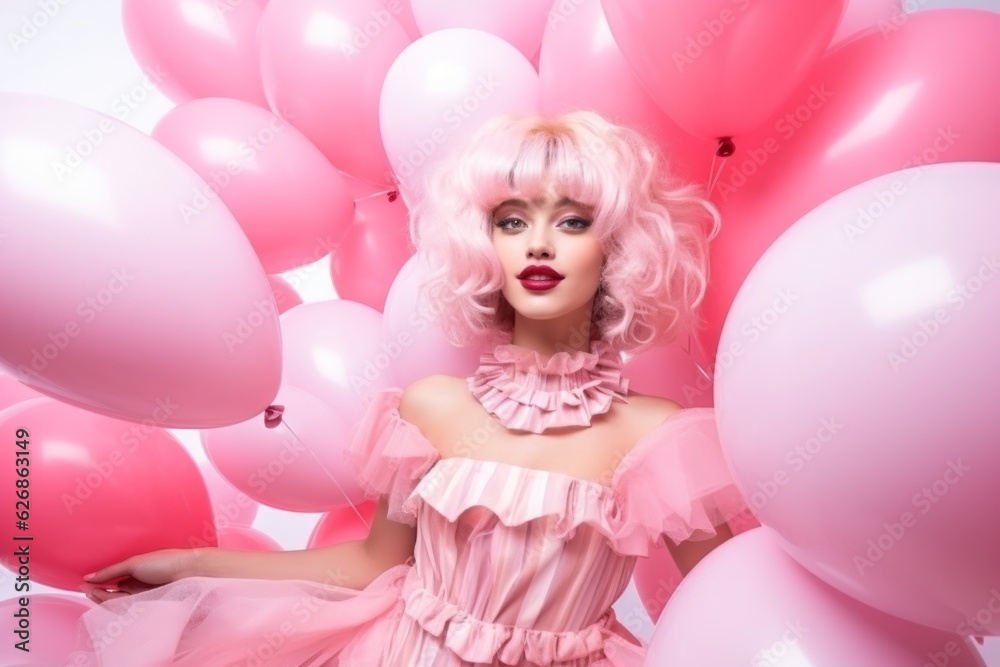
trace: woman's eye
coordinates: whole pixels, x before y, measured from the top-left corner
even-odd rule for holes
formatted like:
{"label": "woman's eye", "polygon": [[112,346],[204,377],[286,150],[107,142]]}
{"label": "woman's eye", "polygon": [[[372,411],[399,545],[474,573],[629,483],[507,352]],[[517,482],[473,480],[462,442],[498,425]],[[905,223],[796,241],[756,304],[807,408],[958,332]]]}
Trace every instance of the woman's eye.
{"label": "woman's eye", "polygon": [[[570,224],[570,228],[577,229],[585,229],[591,225],[590,221],[580,218],[570,218],[563,222]],[[575,225],[569,223],[576,223]]]}
{"label": "woman's eye", "polygon": [[496,222],[496,226],[506,229],[507,228],[512,228],[513,224],[508,225],[508,223],[522,223],[522,221],[516,218],[511,217],[507,217],[500,220]]}

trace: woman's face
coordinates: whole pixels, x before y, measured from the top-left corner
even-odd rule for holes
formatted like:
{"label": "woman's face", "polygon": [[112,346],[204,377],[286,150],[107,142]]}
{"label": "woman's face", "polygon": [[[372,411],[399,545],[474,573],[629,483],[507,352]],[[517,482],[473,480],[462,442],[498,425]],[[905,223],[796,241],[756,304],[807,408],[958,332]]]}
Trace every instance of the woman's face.
{"label": "woman's face", "polygon": [[[586,309],[590,312],[601,277],[604,254],[593,229],[593,208],[583,203],[575,202],[555,191],[550,184],[539,197],[531,201],[508,199],[495,208],[492,217],[492,241],[498,255],[505,278],[502,293],[515,311],[529,318],[543,320],[556,318]],[[556,280],[544,279],[531,266],[548,267],[562,277]]]}

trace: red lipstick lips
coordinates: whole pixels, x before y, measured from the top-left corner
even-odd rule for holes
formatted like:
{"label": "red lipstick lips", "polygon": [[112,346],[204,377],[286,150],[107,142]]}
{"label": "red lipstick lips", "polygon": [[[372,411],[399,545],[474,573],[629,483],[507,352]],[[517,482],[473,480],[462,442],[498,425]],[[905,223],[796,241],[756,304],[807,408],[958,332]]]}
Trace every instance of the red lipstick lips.
{"label": "red lipstick lips", "polygon": [[522,270],[517,277],[525,288],[534,291],[543,291],[555,287],[564,276],[563,276],[550,267],[542,265],[531,265]]}

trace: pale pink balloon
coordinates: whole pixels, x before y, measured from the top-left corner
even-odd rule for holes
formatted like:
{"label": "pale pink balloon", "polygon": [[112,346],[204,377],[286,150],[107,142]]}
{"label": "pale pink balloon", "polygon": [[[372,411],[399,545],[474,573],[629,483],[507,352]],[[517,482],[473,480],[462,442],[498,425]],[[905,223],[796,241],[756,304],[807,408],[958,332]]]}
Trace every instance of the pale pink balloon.
{"label": "pale pink balloon", "polygon": [[0,368],[0,410],[22,401],[30,399],[45,396],[18,381],[13,377],[4,373],[2,368]]}
{"label": "pale pink balloon", "polygon": [[210,461],[205,461],[199,464],[199,469],[205,482],[211,501],[216,525],[220,530],[233,525],[250,526],[256,517],[260,507],[259,503],[237,488],[222,476]]}
{"label": "pale pink balloon", "polygon": [[379,4],[390,13],[394,16],[397,21],[401,24],[410,40],[414,40],[420,37],[421,33],[416,23],[411,5],[410,0],[379,0]]}
{"label": "pale pink balloon", "polygon": [[268,280],[274,298],[280,314],[297,305],[303,303],[302,299],[296,291],[286,280],[279,276],[269,275]]}
{"label": "pale pink balloon", "polygon": [[497,36],[514,46],[529,60],[538,54],[549,9],[553,4],[552,0],[481,0],[475,2],[465,2],[461,0],[411,0],[413,15],[422,34],[426,35],[435,31],[452,28],[467,28],[480,30]]}
{"label": "pale pink balloon", "polygon": [[848,0],[845,13],[833,37],[829,48],[833,48],[871,29],[876,29],[882,34],[892,34],[907,18],[903,8],[903,0]]}
{"label": "pale pink balloon", "polygon": [[271,0],[262,16],[258,37],[261,72],[266,96],[272,110],[304,133],[338,169],[375,183],[392,183],[392,174],[380,138],[378,113],[380,92],[389,67],[410,41],[401,23],[379,0]]}
{"label": "pale pink balloon", "polygon": [[712,281],[702,311],[705,322],[702,339],[708,355],[714,358],[722,325],[734,297],[753,265],[782,232],[813,208],[838,193],[868,179],[909,166],[967,160],[1000,161],[1000,77],[971,76],[970,63],[1000,62],[1000,15],[983,11],[942,9],[909,15],[905,24],[888,38],[876,31],[831,51],[778,113],[760,131],[740,139],[737,153],[729,160],[711,196],[726,222],[712,246]]}
{"label": "pale pink balloon", "polygon": [[192,167],[208,185],[190,215],[192,225],[198,222],[198,211],[207,199],[218,198],[233,214],[252,244],[266,272],[274,274],[314,262],[317,247],[330,247],[344,235],[354,218],[354,205],[351,191],[339,172],[302,133],[286,121],[267,110],[239,100],[220,98],[206,98],[192,101],[174,108],[161,118],[152,132],[153,137]]}
{"label": "pale pink balloon", "polygon": [[198,428],[238,422],[264,409],[277,391],[281,373],[280,334],[275,304],[259,259],[231,213],[216,199],[207,200],[194,219],[186,215],[207,185],[187,164],[153,139],[117,119],[66,101],[35,95],[2,93],[0,101],[0,172],[9,176],[0,180],[0,233],[5,235],[0,273],[0,311],[8,313],[0,340],[0,365],[34,389],[85,409],[132,421],[150,420],[160,427]]}
{"label": "pale pink balloon", "polygon": [[392,385],[389,368],[401,351],[399,347],[382,342],[382,314],[368,306],[345,299],[305,303],[291,310],[281,318],[284,341],[284,383],[307,391],[335,409],[352,423],[362,415],[366,397]]}
{"label": "pale pink balloon", "polygon": [[623,376],[629,379],[629,390],[644,394],[664,397],[675,401],[685,407],[712,407],[713,384],[711,377],[711,366],[697,347],[697,341],[693,340],[657,346],[629,359],[622,369]]}
{"label": "pale pink balloon", "polygon": [[405,387],[419,379],[433,374],[445,374],[462,377],[468,377],[478,368],[480,357],[485,350],[481,348],[455,346],[450,343],[440,326],[435,305],[418,301],[418,286],[428,273],[428,268],[420,255],[413,255],[403,266],[389,290],[384,311],[382,339],[394,352],[391,364],[392,386]]}
{"label": "pale pink balloon", "polygon": [[320,518],[313,530],[308,541],[308,548],[317,548],[336,545],[344,542],[365,539],[368,535],[377,505],[375,500],[366,500],[355,507],[345,506],[333,509]]}
{"label": "pale pink balloon", "polygon": [[276,397],[273,405],[284,407],[279,422],[269,429],[263,414],[239,424],[200,432],[202,443],[211,462],[227,481],[256,501],[279,509],[304,512],[320,512],[349,503],[363,500],[362,491],[345,457],[352,422],[343,414],[302,389],[284,384]]}
{"label": "pale pink balloon", "polygon": [[640,80],[662,109],[685,131],[704,138],[732,137],[756,129],[781,106],[824,54],[844,12],[846,0],[703,0],[695,3],[684,0],[602,0],[602,4],[615,40]]}
{"label": "pale pink balloon", "polygon": [[223,97],[239,99],[266,108],[255,44],[256,32],[266,0],[252,0],[248,2],[219,2],[215,0],[122,0],[122,22],[130,50],[156,86],[175,102],[180,103],[203,97]]}
{"label": "pale pink balloon", "polygon": [[703,559],[682,582],[659,618],[648,646],[646,665],[794,665],[798,667],[823,667],[855,665],[886,667],[912,667],[931,664],[952,667],[986,667],[972,643],[966,637],[921,626],[878,612],[840,593],[803,569],[778,546],[768,528],[758,528],[728,540]]}
{"label": "pale pink balloon", "polygon": [[240,550],[261,551],[284,551],[283,547],[271,537],[265,533],[252,527],[235,525],[224,528],[220,528],[219,543],[220,548]]}
{"label": "pale pink balloon", "polygon": [[[1000,327],[1000,226],[1000,163],[964,162],[911,168],[872,179],[831,198],[798,221],[770,247],[747,278],[726,320],[717,369],[715,398],[723,447],[735,476],[759,520],[776,531],[791,555],[820,578],[863,603],[924,625],[965,634],[1000,634],[1000,532],[987,527],[1000,525],[1000,431],[996,419],[996,397],[1000,395],[1000,350],[995,333]],[[766,323],[766,328],[746,328],[749,322]]]}
{"label": "pale pink balloon", "polygon": [[[12,597],[0,601],[0,618],[4,619],[0,629],[8,639],[0,645],[0,663],[10,666],[49,665],[70,665],[75,663],[68,660],[75,648],[78,621],[83,614],[93,606],[84,596],[63,594],[29,594],[19,593],[11,586]],[[92,649],[89,637],[85,637],[85,649]],[[28,653],[17,647],[22,642]]]}
{"label": "pale pink balloon", "polygon": [[[45,397],[20,402],[0,412],[0,430],[11,434],[11,461],[0,468],[0,483],[11,492],[9,546],[0,556],[3,566],[14,573],[21,567],[15,546],[22,543],[15,536],[30,536],[30,581],[78,592],[83,575],[129,557],[158,549],[216,545],[211,505],[206,487],[191,456],[170,433],[151,424],[138,424],[113,419]],[[29,494],[18,507],[17,488],[28,488]],[[29,479],[28,486],[17,486],[17,480]]]}
{"label": "pale pink balloon", "polygon": [[411,248],[408,228],[409,212],[401,197],[395,192],[362,199],[357,203],[355,221],[332,253],[330,263],[331,277],[338,294],[341,298],[365,304],[380,312],[384,310],[387,293],[398,272],[413,252]]}
{"label": "pale pink balloon", "polygon": [[514,47],[495,35],[474,29],[450,28],[428,34],[415,41],[400,54],[386,74],[380,97],[378,114],[383,144],[404,199],[411,205],[423,194],[422,178],[427,165],[443,156],[491,117],[508,113],[538,113],[540,109],[538,74],[527,58]]}
{"label": "pale pink balloon", "polygon": [[580,108],[592,109],[614,121],[635,127],[655,139],[661,148],[672,171],[685,180],[707,182],[717,142],[688,134],[664,113],[645,90],[613,38],[599,0],[563,0],[553,5],[544,34],[539,66],[542,112],[554,116]]}

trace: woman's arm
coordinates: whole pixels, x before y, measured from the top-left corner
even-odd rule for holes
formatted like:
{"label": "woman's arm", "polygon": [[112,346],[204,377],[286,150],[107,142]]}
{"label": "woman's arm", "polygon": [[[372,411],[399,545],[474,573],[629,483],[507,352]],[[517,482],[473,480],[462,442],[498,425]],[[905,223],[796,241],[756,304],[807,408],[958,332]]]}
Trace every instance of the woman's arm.
{"label": "woman's arm", "polygon": [[716,526],[716,536],[707,540],[699,541],[684,541],[676,545],[664,534],[664,540],[679,570],[685,577],[696,566],[698,562],[714,549],[733,536],[730,527],[726,523]]}

